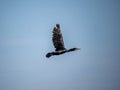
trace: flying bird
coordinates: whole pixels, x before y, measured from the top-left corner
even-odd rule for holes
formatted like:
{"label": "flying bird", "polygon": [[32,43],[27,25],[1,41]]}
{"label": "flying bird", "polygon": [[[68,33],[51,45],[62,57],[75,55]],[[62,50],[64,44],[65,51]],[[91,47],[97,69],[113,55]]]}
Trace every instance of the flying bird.
{"label": "flying bird", "polygon": [[47,59],[48,58],[54,55],[57,55],[64,54],[64,53],[73,51],[80,50],[80,48],[75,48],[67,49],[65,48],[63,39],[62,34],[60,29],[60,25],[59,24],[55,24],[57,25],[53,28],[53,35],[52,39],[54,47],[55,47],[55,51],[54,52],[50,52],[46,54]]}

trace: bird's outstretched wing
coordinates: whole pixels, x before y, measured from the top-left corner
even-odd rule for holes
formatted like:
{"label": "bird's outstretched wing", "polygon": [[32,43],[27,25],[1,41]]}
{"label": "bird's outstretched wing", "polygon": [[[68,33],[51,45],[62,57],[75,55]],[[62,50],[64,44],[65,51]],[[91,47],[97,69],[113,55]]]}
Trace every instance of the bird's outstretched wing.
{"label": "bird's outstretched wing", "polygon": [[55,28],[54,26],[53,33],[53,37],[52,38],[53,44],[56,49],[56,50],[54,51],[65,50],[64,43],[61,31],[60,30],[60,25],[58,24],[57,23]]}

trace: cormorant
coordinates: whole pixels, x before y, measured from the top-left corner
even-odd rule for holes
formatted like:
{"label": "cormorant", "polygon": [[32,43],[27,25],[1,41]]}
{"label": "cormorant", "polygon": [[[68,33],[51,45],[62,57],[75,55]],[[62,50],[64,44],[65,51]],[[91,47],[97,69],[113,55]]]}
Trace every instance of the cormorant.
{"label": "cormorant", "polygon": [[64,45],[64,43],[61,31],[60,30],[60,25],[58,24],[56,24],[56,28],[55,26],[53,30],[53,35],[52,39],[54,47],[55,47],[55,51],[54,52],[50,52],[46,54],[47,59],[48,58],[54,55],[59,55],[64,53],[73,51],[78,50],[80,50],[80,48],[72,48],[67,50]]}

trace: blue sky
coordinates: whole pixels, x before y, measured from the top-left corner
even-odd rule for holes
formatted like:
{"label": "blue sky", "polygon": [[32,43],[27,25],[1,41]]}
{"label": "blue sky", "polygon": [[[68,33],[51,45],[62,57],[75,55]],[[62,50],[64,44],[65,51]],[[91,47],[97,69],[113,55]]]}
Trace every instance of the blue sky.
{"label": "blue sky", "polygon": [[[120,54],[120,21],[120,0],[0,0],[0,90],[81,90],[120,90]],[[45,57],[46,53],[54,51],[54,48],[52,42],[52,30],[56,23],[59,23],[61,26],[61,31],[63,35],[65,46],[67,48],[78,47],[82,49],[79,51],[64,54],[59,56],[55,56],[50,58],[49,59]]]}

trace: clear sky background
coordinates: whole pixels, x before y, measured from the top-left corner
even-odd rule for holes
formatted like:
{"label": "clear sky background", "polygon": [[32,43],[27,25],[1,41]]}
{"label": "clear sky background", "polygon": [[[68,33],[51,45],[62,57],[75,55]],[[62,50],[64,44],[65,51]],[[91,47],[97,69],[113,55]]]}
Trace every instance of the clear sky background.
{"label": "clear sky background", "polygon": [[[0,90],[120,90],[120,0],[0,0]],[[61,32],[62,30],[65,46],[67,48],[78,47],[82,49],[75,52],[68,53],[58,56],[54,56],[49,59],[45,57],[46,53],[54,51],[54,48],[52,42],[52,30],[56,23],[59,23],[61,26]]]}

